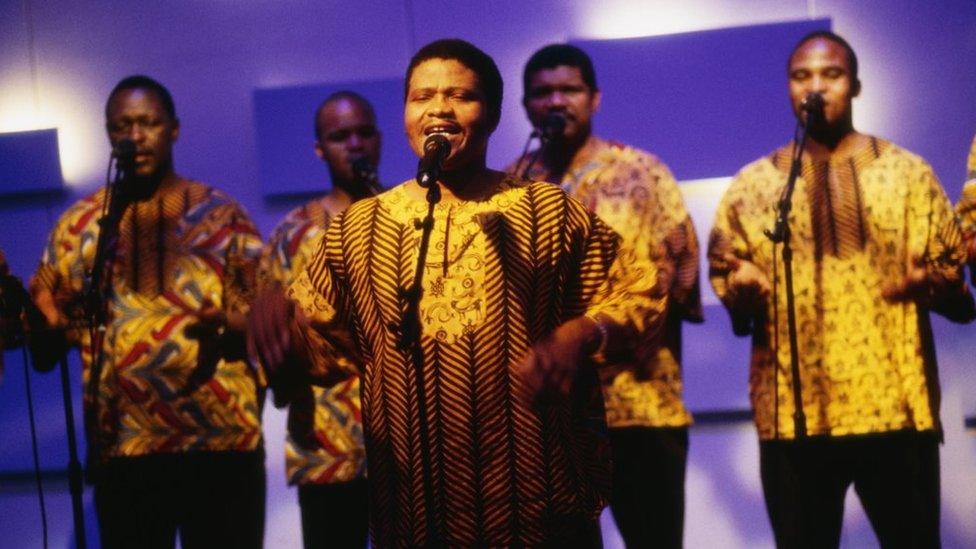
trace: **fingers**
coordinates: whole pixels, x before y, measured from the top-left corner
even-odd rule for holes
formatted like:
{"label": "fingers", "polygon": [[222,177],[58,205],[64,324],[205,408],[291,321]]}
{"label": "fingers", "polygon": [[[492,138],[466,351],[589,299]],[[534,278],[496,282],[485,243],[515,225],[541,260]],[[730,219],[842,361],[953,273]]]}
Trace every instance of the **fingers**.
{"label": "fingers", "polygon": [[247,318],[247,347],[250,357],[258,359],[269,371],[274,372],[284,360],[286,344],[290,343],[286,339],[282,341],[281,331],[287,332],[287,326],[281,327],[287,322],[282,312],[286,299],[280,289],[271,289],[264,293],[254,300]]}
{"label": "fingers", "polygon": [[741,260],[736,256],[730,253],[726,253],[723,257],[723,259],[728,265],[730,270],[734,271],[739,269],[741,265]]}

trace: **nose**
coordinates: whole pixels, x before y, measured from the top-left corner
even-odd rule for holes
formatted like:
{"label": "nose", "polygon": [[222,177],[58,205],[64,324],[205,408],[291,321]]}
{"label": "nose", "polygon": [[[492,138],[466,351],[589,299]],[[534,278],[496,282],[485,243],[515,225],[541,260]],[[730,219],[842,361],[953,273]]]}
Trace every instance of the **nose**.
{"label": "nose", "polygon": [[557,90],[552,92],[548,97],[547,103],[549,108],[564,108],[566,105],[566,97],[562,92]]}
{"label": "nose", "polygon": [[134,142],[138,143],[144,140],[146,136],[145,130],[141,124],[137,123],[133,123],[129,129],[128,134],[128,138]]}
{"label": "nose", "polygon": [[809,91],[817,93],[822,93],[826,91],[826,79],[816,74],[812,76],[810,83],[810,89]]}
{"label": "nose", "polygon": [[452,106],[450,101],[442,94],[438,94],[431,100],[428,112],[428,116],[433,116],[437,117],[445,115],[449,115],[452,111]]}
{"label": "nose", "polygon": [[362,150],[364,145],[364,140],[357,132],[353,132],[349,137],[346,143],[346,147],[349,151],[353,152]]}

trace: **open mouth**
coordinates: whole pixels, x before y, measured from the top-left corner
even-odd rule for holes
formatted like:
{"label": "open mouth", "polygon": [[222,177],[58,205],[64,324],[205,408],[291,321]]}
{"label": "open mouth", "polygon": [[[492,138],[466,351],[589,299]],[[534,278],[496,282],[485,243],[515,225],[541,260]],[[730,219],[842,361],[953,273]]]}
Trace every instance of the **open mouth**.
{"label": "open mouth", "polygon": [[461,129],[459,126],[451,124],[439,124],[430,126],[424,129],[424,135],[429,136],[435,134],[440,134],[451,135],[460,133]]}

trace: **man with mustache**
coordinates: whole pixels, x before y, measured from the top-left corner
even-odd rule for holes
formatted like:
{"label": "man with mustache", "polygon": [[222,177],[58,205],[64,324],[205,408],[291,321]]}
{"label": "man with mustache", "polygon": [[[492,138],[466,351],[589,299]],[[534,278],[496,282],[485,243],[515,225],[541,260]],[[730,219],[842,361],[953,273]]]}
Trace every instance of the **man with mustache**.
{"label": "man with mustache", "polygon": [[[183,547],[261,547],[263,543],[265,479],[261,418],[265,380],[243,360],[242,328],[261,247],[259,235],[243,209],[225,193],[174,172],[173,146],[181,130],[172,96],[162,84],[144,75],[122,79],[109,94],[105,109],[109,143],[116,149],[127,139],[136,149],[128,177],[111,191],[123,202],[111,269],[106,270],[105,302],[86,305],[84,295],[93,268],[102,214],[106,206],[106,190],[100,190],[73,204],[56,223],[30,286],[33,300],[45,315],[50,329],[31,336],[37,360],[39,350],[71,345],[81,349],[89,472],[103,547],[175,547],[177,531]],[[94,305],[105,320],[103,333],[87,322]]]}
{"label": "man with mustache", "polygon": [[[523,182],[486,167],[488,141],[501,115],[502,79],[492,58],[472,45],[453,38],[425,45],[413,57],[406,72],[404,120],[408,141],[417,156],[425,156],[428,141],[446,140],[450,150],[434,183],[442,198],[428,205],[429,192],[412,179],[377,197],[359,201],[333,220],[317,254],[288,290],[289,299],[274,290],[257,299],[249,317],[248,338],[252,356],[259,356],[275,378],[330,383],[361,375],[363,414],[369,473],[371,539],[374,546],[528,546],[593,547],[601,545],[597,519],[604,504],[605,456],[599,449],[603,419],[592,356],[622,353],[631,333],[657,328],[667,299],[654,293],[655,266],[639,272],[614,261],[620,247],[615,233],[586,208],[550,184]],[[358,362],[336,360],[350,350],[361,356]],[[425,231],[430,237],[425,260],[420,243]],[[413,288],[419,258],[423,286]],[[433,226],[424,221],[432,210]]]}
{"label": "man with mustache", "polygon": [[782,250],[765,237],[788,176],[794,144],[789,144],[740,170],[721,201],[709,243],[710,281],[729,312],[737,335],[753,335],[750,392],[760,443],[761,477],[768,511],[778,547],[837,547],[840,541],[845,494],[852,484],[883,547],[937,547],[939,543],[939,389],[929,313],[936,312],[958,322],[973,318],[973,299],[961,276],[965,250],[953,209],[930,166],[924,160],[888,141],[856,131],[852,122],[852,100],[861,92],[857,58],[851,46],[835,33],[818,31],[801,39],[788,58],[789,95],[796,118],[809,121],[809,135],[792,201],[790,224],[801,397],[807,435],[800,436],[794,423],[794,404]]}
{"label": "man with mustache", "polygon": [[[305,385],[294,390],[290,400],[286,454],[288,483],[298,486],[304,544],[305,548],[344,547],[366,547],[368,530],[365,450],[363,445],[359,377],[353,376],[327,389]],[[375,169],[379,162],[381,139],[372,106],[364,97],[352,91],[339,91],[326,98],[315,112],[315,154],[326,164],[332,186],[328,193],[289,212],[274,230],[261,258],[259,277],[260,285],[276,284],[286,287],[306,268],[317,249],[316,245],[333,218],[353,203],[378,192]]]}
{"label": "man with mustache", "polygon": [[[699,322],[703,320],[699,288],[698,243],[692,222],[670,169],[655,156],[632,147],[600,138],[592,133],[592,120],[602,100],[591,58],[579,48],[566,44],[551,44],[536,51],[525,64],[523,105],[530,121],[544,139],[539,149],[522,156],[509,168],[532,179],[558,184],[618,232],[633,253],[620,259],[636,265],[653,263],[659,272],[661,289],[670,295],[663,334],[645,333],[638,344],[646,348],[644,362],[619,364],[604,370],[602,378],[613,457],[613,490],[610,505],[622,537],[629,547],[681,547],[683,538],[684,488],[690,416],[682,400],[681,341],[682,321]],[[553,133],[547,126],[556,117],[565,122]]]}

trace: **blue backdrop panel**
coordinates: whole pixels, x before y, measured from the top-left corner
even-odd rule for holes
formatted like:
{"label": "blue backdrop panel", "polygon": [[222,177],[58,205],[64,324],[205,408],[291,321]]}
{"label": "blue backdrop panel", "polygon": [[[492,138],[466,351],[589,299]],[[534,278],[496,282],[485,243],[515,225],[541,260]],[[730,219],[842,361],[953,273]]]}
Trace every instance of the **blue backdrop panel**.
{"label": "blue backdrop panel", "polygon": [[597,82],[603,93],[603,101],[595,121],[597,132],[653,152],[669,165],[679,180],[733,175],[741,167],[791,139],[794,121],[789,106],[787,91],[786,58],[798,39],[812,30],[830,30],[829,18],[643,38],[573,41],[592,56],[597,74]]}
{"label": "blue backdrop panel", "polygon": [[323,100],[331,93],[342,90],[352,90],[364,96],[374,107],[383,141],[379,175],[385,187],[390,187],[412,176],[416,169],[417,158],[408,147],[403,131],[403,79],[396,78],[373,81],[343,82],[256,90],[254,94],[255,120],[256,124],[261,192],[266,197],[296,194],[321,193],[327,188],[328,176],[326,166],[314,155],[314,113]]}
{"label": "blue backdrop panel", "polygon": [[57,129],[42,129],[29,131],[0,133],[0,195],[25,194],[53,191],[62,189],[64,184],[60,163]]}

